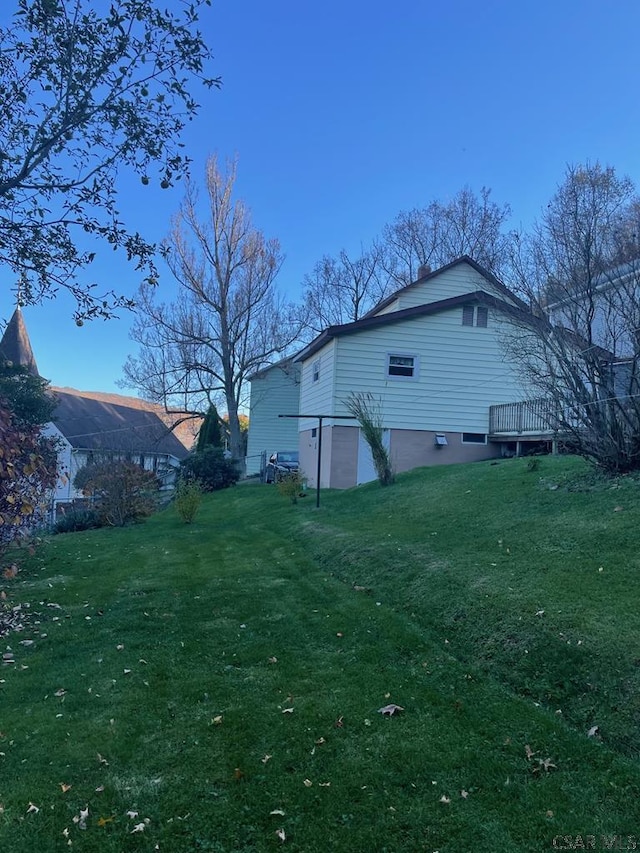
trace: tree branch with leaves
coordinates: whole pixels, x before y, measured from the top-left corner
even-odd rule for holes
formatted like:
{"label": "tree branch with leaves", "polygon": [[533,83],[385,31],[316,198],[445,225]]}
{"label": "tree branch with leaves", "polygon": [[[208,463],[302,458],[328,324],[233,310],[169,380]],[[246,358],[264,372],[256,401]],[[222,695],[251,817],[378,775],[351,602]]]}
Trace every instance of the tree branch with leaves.
{"label": "tree branch with leaves", "polygon": [[154,180],[165,189],[186,173],[188,161],[179,138],[187,122],[196,114],[198,106],[189,89],[194,79],[208,87],[219,85],[220,80],[207,75],[211,52],[198,26],[199,10],[211,0],[188,0],[165,11],[152,0],[111,0],[105,12],[88,0],[19,0],[10,25],[0,30],[0,259],[19,280],[21,304],[35,304],[65,288],[76,299],[75,319],[111,316],[116,307],[131,306],[131,299],[111,291],[99,294],[96,283],[82,274],[96,254],[87,247],[93,238],[123,251],[150,283],[156,280],[155,246],[125,226],[117,209],[117,176],[123,167],[138,175],[143,186]]}

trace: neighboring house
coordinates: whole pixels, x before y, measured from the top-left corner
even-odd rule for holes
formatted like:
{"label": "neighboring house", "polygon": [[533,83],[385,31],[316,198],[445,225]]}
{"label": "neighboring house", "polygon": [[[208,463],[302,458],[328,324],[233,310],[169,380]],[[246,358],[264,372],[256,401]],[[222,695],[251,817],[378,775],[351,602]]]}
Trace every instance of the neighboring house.
{"label": "neighboring house", "polygon": [[[177,414],[167,414],[160,406],[135,398],[96,392],[83,392],[67,388],[49,388],[57,402],[51,423],[46,425],[43,431],[58,438],[60,445],[58,460],[59,478],[55,493],[52,497],[53,509],[81,496],[73,487],[73,478],[80,467],[91,461],[98,461],[104,458],[129,460],[148,470],[155,471],[164,487],[172,484],[176,468],[192,447],[198,425],[191,421],[177,424],[182,418]],[[0,358],[25,367],[34,375],[39,374],[21,311],[18,307],[11,319],[0,342]]]}
{"label": "neighboring house", "polygon": [[[527,396],[511,363],[506,359],[501,341],[510,330],[510,317],[526,318],[527,306],[491,274],[466,255],[397,291],[358,321],[326,329],[295,357],[302,368],[299,413],[323,416],[321,487],[347,488],[375,478],[369,449],[356,422],[332,420],[331,416],[348,416],[345,401],[352,392],[369,392],[380,405],[385,437],[395,471],[400,472],[419,466],[479,460],[502,455],[507,438],[490,434],[489,407],[518,401]],[[299,420],[300,468],[314,485],[318,447],[318,420]]]}
{"label": "neighboring house", "polygon": [[188,450],[153,411],[130,405],[118,405],[83,395],[79,392],[69,393],[52,389],[57,403],[51,423],[45,431],[59,439],[60,447],[58,456],[59,476],[53,505],[70,502],[82,496],[72,485],[77,471],[88,463],[115,460],[130,461],[145,469],[156,473],[163,487],[171,487],[175,478],[175,469],[188,454]]}
{"label": "neighboring house", "polygon": [[299,410],[300,376],[300,365],[287,358],[257,372],[250,377],[251,389],[246,473],[250,475],[260,473],[265,461],[273,452],[294,450],[298,449],[299,426],[296,419],[278,417],[283,414],[297,414]]}

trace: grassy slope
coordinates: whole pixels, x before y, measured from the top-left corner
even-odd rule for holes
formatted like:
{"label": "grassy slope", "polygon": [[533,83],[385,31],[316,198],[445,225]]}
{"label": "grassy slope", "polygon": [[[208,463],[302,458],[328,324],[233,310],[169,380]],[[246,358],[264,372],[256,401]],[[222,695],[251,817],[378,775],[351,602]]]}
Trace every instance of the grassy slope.
{"label": "grassy slope", "polygon": [[[540,472],[528,472],[524,461],[413,472],[386,491],[375,486],[324,495],[320,512],[308,501],[290,507],[270,488],[249,485],[210,497],[193,526],[183,526],[169,511],[136,528],[55,537],[11,586],[12,601],[28,601],[39,616],[24,633],[7,638],[17,661],[0,672],[0,849],[15,852],[73,850],[266,851],[281,847],[301,851],[535,851],[549,848],[555,835],[638,833],[638,667],[637,488],[630,480],[569,491],[581,468],[575,461],[544,459]],[[407,709],[398,717],[384,718],[376,710],[391,701]],[[539,759],[551,758],[558,768],[534,773]],[[89,806],[86,831],[72,820]],[[585,736],[592,725],[600,726],[601,740]],[[131,831],[148,817],[143,833]],[[27,815],[30,801],[41,810]],[[286,831],[284,846],[274,832]]]}

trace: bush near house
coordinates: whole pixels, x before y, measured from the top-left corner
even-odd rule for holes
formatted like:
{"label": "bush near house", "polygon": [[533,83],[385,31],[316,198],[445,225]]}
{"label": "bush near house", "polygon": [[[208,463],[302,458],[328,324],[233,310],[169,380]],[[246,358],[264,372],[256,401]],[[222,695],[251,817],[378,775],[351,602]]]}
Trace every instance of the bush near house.
{"label": "bush near house", "polygon": [[181,474],[187,479],[194,479],[198,481],[205,492],[211,492],[234,485],[239,480],[239,473],[233,460],[225,458],[223,449],[216,447],[208,446],[203,450],[194,453],[181,462]]}
{"label": "bush near house", "polygon": [[112,460],[106,460],[98,463],[86,465],[78,471],[74,479],[74,486],[94,499],[94,508],[98,514],[101,524],[110,526],[121,527],[130,522],[137,522],[151,515],[157,506],[156,495],[159,488],[159,481],[154,473],[143,469],[131,462]]}

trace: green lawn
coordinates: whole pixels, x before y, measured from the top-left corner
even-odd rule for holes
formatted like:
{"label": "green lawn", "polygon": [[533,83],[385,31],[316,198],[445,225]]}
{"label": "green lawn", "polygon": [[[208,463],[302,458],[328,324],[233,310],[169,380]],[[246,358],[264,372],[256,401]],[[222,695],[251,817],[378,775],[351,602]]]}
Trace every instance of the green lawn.
{"label": "green lawn", "polygon": [[[627,836],[640,837],[640,599],[638,578],[640,486],[636,480],[600,481],[577,460],[543,458],[538,470],[528,470],[527,460],[427,469],[400,476],[394,486],[324,493],[319,511],[312,497],[288,505],[272,486],[245,485],[208,497],[193,526],[182,525],[171,508],[134,528],[61,535],[46,542],[15,579],[4,582],[9,606],[30,605],[26,630],[1,639],[15,657],[0,673],[0,852],[157,851],[171,853],[291,850],[303,853],[397,851],[539,851],[594,841],[595,849],[631,849]],[[392,702],[405,709],[391,717],[378,712]]]}

